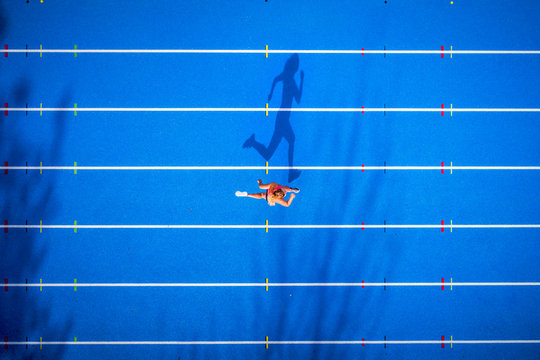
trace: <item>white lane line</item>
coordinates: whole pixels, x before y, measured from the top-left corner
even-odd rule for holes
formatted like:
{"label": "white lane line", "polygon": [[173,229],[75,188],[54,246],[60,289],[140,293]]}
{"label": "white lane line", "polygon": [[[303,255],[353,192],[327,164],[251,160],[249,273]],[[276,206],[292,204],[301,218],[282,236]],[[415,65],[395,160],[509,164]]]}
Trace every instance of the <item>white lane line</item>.
{"label": "white lane line", "polygon": [[356,50],[307,49],[200,49],[78,49],[47,49],[43,48],[39,49],[28,49],[6,49],[0,51],[6,53],[65,53],[69,54],[76,53],[81,54],[85,53],[104,54],[292,54],[296,53],[301,54],[404,54],[433,54],[438,55],[442,54],[485,55],[540,55],[540,50],[438,50]]}
{"label": "white lane line", "polygon": [[[398,282],[392,283],[388,282],[340,283],[267,283],[262,283],[75,283],[14,283],[2,284],[0,287],[68,287],[70,288],[75,286],[80,287],[155,287],[253,287],[346,287],[382,287],[386,286],[393,287],[440,287],[445,284],[441,282]],[[540,282],[453,282],[452,286],[477,287],[531,287],[540,286]]]}
{"label": "white lane line", "polygon": [[274,341],[276,340],[268,341],[40,341],[8,341],[3,344],[10,345],[264,345],[266,344],[273,345],[360,345],[364,344],[369,345],[382,345],[386,344],[401,345],[411,345],[456,344],[540,344],[540,340],[451,340],[381,340],[371,340],[319,341]]}
{"label": "white lane line", "polygon": [[149,224],[127,225],[114,225],[110,224],[92,225],[78,224],[76,225],[72,224],[66,225],[43,224],[35,225],[28,224],[18,225],[14,224],[8,225],[0,225],[0,228],[13,229],[75,229],[73,228],[82,229],[267,229],[358,229],[382,229],[386,228],[405,229],[430,229],[453,228],[472,229],[476,228],[481,229],[509,229],[540,228],[540,224],[454,224],[450,225],[416,224],[405,224],[399,225],[385,224],[381,225],[377,224],[374,225],[366,224],[359,225],[355,224],[350,224],[338,225],[334,224],[320,225],[316,224],[308,225],[223,225],[219,224],[213,225],[180,225],[176,224],[162,225]]}
{"label": "white lane line", "polygon": [[461,170],[465,171],[474,170],[522,170],[540,170],[540,166],[441,166],[296,166],[292,167],[284,166],[189,166],[78,166],[0,166],[0,170],[67,170],[72,171],[76,170],[81,171],[90,170],[94,171],[101,170],[105,171],[116,170],[123,171],[127,170],[134,171],[164,171],[168,170],[181,171],[199,170],[204,171],[211,171],[224,170],[228,171],[239,170],[289,170],[293,169],[302,170],[328,170],[332,171],[339,170],[360,171],[379,170],[401,170],[399,171],[420,170],[424,171],[441,170]]}
{"label": "white lane line", "polygon": [[[168,108],[154,107],[143,107],[137,108],[115,107],[105,108],[99,107],[89,108],[78,107],[60,108],[55,107],[43,108],[34,108],[36,107],[22,108],[17,107],[9,108],[2,109],[6,111],[23,112],[81,112],[265,112],[279,112],[283,111],[288,112],[440,112],[444,110],[440,108],[341,108],[277,108],[255,107],[192,107],[172,107]],[[451,111],[456,112],[540,112],[540,108],[457,108],[453,107]]]}

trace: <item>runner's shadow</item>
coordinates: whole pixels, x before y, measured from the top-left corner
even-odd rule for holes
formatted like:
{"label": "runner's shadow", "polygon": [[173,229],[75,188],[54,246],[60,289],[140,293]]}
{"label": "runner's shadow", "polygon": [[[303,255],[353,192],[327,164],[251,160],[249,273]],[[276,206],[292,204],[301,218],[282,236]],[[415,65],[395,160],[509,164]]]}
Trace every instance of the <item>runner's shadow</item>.
{"label": "runner's shadow", "polygon": [[277,83],[281,82],[283,87],[280,109],[277,113],[274,131],[268,147],[255,139],[255,134],[246,140],[243,146],[245,148],[254,148],[267,162],[271,159],[282,139],[284,139],[289,143],[288,156],[289,170],[288,179],[289,183],[293,181],[299,177],[301,172],[293,168],[294,149],[295,137],[290,121],[290,117],[293,100],[300,104],[303,88],[303,84],[304,74],[302,70],[300,73],[300,86],[298,87],[294,78],[295,73],[299,70],[299,59],[298,54],[293,54],[286,62],[282,73],[275,77],[267,100],[271,101],[274,89]]}

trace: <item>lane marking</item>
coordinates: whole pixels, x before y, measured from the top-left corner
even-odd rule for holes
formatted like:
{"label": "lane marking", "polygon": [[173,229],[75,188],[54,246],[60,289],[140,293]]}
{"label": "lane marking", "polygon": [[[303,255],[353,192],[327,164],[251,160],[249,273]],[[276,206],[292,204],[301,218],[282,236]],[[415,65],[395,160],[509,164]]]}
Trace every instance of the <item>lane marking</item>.
{"label": "lane marking", "polygon": [[77,162],[74,162],[74,174],[77,174]]}
{"label": "lane marking", "polygon": [[266,108],[265,112],[265,116],[268,116],[268,103],[266,103],[266,107],[264,108]]}
{"label": "lane marking", "polygon": [[492,55],[540,55],[540,50],[448,50],[444,50],[444,46],[441,46],[441,50],[366,50],[362,48],[358,50],[351,49],[347,50],[323,49],[319,50],[311,49],[292,49],[270,50],[267,44],[264,50],[250,49],[43,49],[41,44],[39,49],[8,49],[4,52],[11,53],[66,53],[64,54],[75,53],[114,54],[263,54],[267,57],[268,54],[358,54],[379,54],[428,55],[441,54],[442,58],[446,54]]}
{"label": "lane marking", "polygon": [[[289,170],[293,169],[304,170],[336,170],[363,171],[370,170],[383,171],[390,170],[413,171],[430,171],[435,170],[440,171],[444,171],[443,161],[440,166],[367,166],[363,165],[359,166],[296,166],[292,167],[286,166],[269,166],[265,164],[264,166],[75,166],[44,166],[41,161],[39,166],[4,166],[8,170],[40,170],[40,175],[45,170],[65,170],[72,171],[76,170],[91,171],[185,171],[212,171],[261,170]],[[465,171],[474,170],[489,170],[493,171],[500,170],[518,170],[523,171],[540,170],[540,166],[459,166],[453,167],[453,163],[451,170],[461,170]]]}
{"label": "lane marking", "polygon": [[265,348],[268,349],[268,342],[269,344],[268,336],[266,336],[265,339]]}
{"label": "lane marking", "polygon": [[[72,107],[64,108],[56,107],[44,108],[40,102],[40,108],[34,108],[18,107],[10,108],[10,111],[27,111],[34,112],[38,111],[43,112],[142,112],[265,112],[278,112],[282,111],[291,112],[381,112],[440,112],[442,108],[385,108],[372,108],[364,107],[356,108],[352,107],[348,108],[304,108],[300,107],[290,108],[250,107],[201,107],[197,108],[191,107],[142,107],[138,108],[130,107],[92,107],[78,108]],[[540,112],[540,108],[452,108],[452,112]]]}
{"label": "lane marking", "polygon": [[[257,283],[76,283],[76,287],[107,288],[132,288],[169,287],[173,288],[210,287],[220,288],[223,287],[262,287],[266,288],[270,286],[275,287],[375,287],[441,287],[443,283],[439,282],[400,282],[398,283],[385,282],[336,283],[268,283],[265,278],[265,282]],[[474,287],[535,287],[540,286],[540,282],[455,282],[451,286]],[[74,287],[74,283],[43,283],[41,278],[39,283],[6,283],[5,287],[40,287],[40,292],[45,287],[55,288]]]}
{"label": "lane marking", "polygon": [[[41,336],[39,341],[8,341],[7,344],[12,346],[21,345],[39,345],[57,345],[89,345],[102,346],[125,345],[268,345],[360,345],[364,344],[369,345],[385,345],[385,340],[349,340],[337,341],[331,340],[313,341],[309,340],[291,341],[272,341],[268,340],[260,341],[76,341],[42,341]],[[453,340],[452,342],[456,344],[464,344],[468,345],[477,344],[540,344],[540,340]],[[442,343],[442,340],[386,340],[386,344],[391,345],[438,345]],[[447,339],[444,343],[450,343]]]}
{"label": "lane marking", "polygon": [[[450,225],[426,224],[403,224],[399,225],[395,224],[367,224],[363,225],[355,224],[301,224],[295,225],[291,224],[277,225],[269,225],[266,219],[266,225],[234,224],[213,224],[209,225],[201,224],[196,225],[180,224],[163,224],[159,225],[153,224],[119,224],[115,225],[111,224],[91,225],[43,225],[41,220],[39,225],[13,225],[5,224],[4,228],[21,229],[75,229],[73,228],[82,229],[272,229],[364,229],[383,229],[386,227],[392,229],[437,229],[450,227]],[[535,229],[540,228],[540,224],[461,224],[459,225],[453,225],[453,227],[464,229]]]}
{"label": "lane marking", "polygon": [[266,287],[265,285],[265,290],[268,291],[268,278],[266,278],[265,281]]}
{"label": "lane marking", "polygon": [[[265,229],[267,233],[269,229],[364,229],[383,229],[386,227],[390,229],[439,229],[443,230],[451,225],[423,224],[403,224],[399,225],[379,224],[364,225],[352,224],[321,224],[299,225],[268,225],[268,219],[265,225],[255,225],[239,224],[235,225],[221,224],[206,225],[202,224],[196,225],[178,224],[158,225],[154,224],[120,225],[113,225],[109,224],[105,225],[43,225],[42,221],[37,225],[11,225],[7,224],[3,226],[8,229],[72,229],[76,228],[79,229]],[[463,224],[461,225],[452,225],[452,227],[463,229],[536,229],[540,228],[540,224]]]}

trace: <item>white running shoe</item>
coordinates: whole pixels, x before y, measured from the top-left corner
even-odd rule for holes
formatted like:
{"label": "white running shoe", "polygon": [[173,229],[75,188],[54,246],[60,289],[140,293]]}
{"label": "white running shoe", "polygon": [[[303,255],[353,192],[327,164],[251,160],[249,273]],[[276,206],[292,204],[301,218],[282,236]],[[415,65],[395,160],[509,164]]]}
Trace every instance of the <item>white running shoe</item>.
{"label": "white running shoe", "polygon": [[296,188],[291,188],[291,191],[295,193],[299,193],[300,191],[300,189]]}
{"label": "white running shoe", "polygon": [[235,195],[238,197],[247,197],[248,193],[246,192],[236,191]]}

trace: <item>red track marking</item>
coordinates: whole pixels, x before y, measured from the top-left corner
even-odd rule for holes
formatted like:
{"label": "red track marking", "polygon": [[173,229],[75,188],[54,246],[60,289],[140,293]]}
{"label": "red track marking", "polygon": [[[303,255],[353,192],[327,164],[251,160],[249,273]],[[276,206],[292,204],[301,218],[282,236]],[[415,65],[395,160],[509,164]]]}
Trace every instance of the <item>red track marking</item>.
{"label": "red track marking", "polygon": [[441,226],[442,224],[441,231],[442,232],[444,232],[444,220],[441,220]]}
{"label": "red track marking", "polygon": [[362,112],[360,113],[364,114],[364,109],[363,111],[364,107],[365,106],[360,107],[362,108]]}
{"label": "red track marking", "polygon": [[444,340],[445,340],[443,335],[442,337],[441,335],[441,342],[442,340],[441,344],[441,348],[444,348],[445,347]]}
{"label": "red track marking", "polygon": [[8,344],[7,346],[8,338],[7,336],[5,337],[4,338],[5,345],[4,343],[4,349],[8,349]]}
{"label": "red track marking", "polygon": [[8,231],[7,224],[8,226],[8,222],[9,221],[5,220],[5,226],[7,227],[4,228],[4,232],[7,233]]}
{"label": "red track marking", "polygon": [[441,174],[444,174],[444,162],[441,162]]}
{"label": "red track marking", "polygon": [[441,46],[441,54],[441,58],[444,58],[444,53],[442,53],[443,50],[444,52],[444,46]]}
{"label": "red track marking", "polygon": [[444,104],[441,104],[441,110],[442,108],[441,115],[442,116],[444,116]]}
{"label": "red track marking", "polygon": [[363,337],[362,340],[362,346],[365,346],[365,342],[364,344],[365,339]]}
{"label": "red track marking", "polygon": [[362,164],[362,172],[364,172],[364,168],[363,170],[364,167],[364,164]]}
{"label": "red track marking", "polygon": [[5,168],[6,166],[5,170],[5,174],[8,174],[8,168],[7,170],[8,164],[7,160],[5,163]]}
{"label": "red track marking", "polygon": [[[364,284],[364,281],[362,279],[362,284]],[[364,285],[362,285],[362,288],[364,288]]]}
{"label": "red track marking", "polygon": [[5,112],[5,116],[9,115],[8,114],[8,109],[7,111],[8,107],[8,103],[5,103],[5,108],[6,108]]}
{"label": "red track marking", "polygon": [[6,285],[4,288],[4,289],[7,293],[8,289],[7,285],[8,283],[8,279],[6,278],[5,277],[4,282]]}
{"label": "red track marking", "polygon": [[[364,55],[364,51],[363,53],[364,49],[363,47],[362,50],[362,56]],[[6,46],[7,48],[7,45]]]}
{"label": "red track marking", "polygon": [[[8,50],[8,46],[6,43],[5,48],[5,50]],[[5,52],[5,57],[8,57],[8,52]]]}
{"label": "red track marking", "polygon": [[[364,230],[364,227],[362,227],[362,230]],[[362,224],[363,225],[364,225],[363,221]]]}
{"label": "red track marking", "polygon": [[[444,278],[441,278],[442,285],[441,286],[441,290],[444,290]],[[444,338],[443,339],[444,341]]]}

